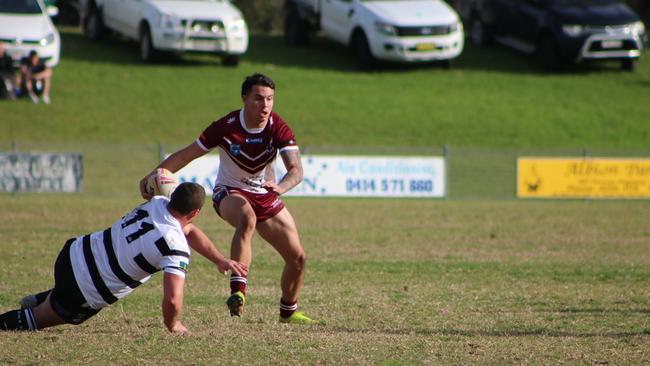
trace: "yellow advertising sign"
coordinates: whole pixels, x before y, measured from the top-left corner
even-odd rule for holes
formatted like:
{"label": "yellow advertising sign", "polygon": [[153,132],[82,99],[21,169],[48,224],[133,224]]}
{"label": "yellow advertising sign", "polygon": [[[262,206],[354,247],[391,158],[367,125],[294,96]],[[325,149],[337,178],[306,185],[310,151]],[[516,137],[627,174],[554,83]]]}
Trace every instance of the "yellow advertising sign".
{"label": "yellow advertising sign", "polygon": [[544,158],[520,157],[517,161],[517,197],[526,198],[650,198],[650,159],[578,158]]}

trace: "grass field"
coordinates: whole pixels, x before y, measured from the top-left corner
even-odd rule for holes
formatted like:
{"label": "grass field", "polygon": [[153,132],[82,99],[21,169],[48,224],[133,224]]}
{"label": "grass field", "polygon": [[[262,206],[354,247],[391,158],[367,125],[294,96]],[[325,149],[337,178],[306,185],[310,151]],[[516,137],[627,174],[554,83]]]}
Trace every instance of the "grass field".
{"label": "grass field", "polygon": [[293,49],[283,45],[281,37],[257,36],[251,40],[251,49],[238,69],[220,67],[217,57],[197,56],[174,59],[153,66],[143,65],[137,60],[138,52],[136,43],[117,40],[96,44],[87,42],[74,29],[64,29],[62,61],[54,72],[52,105],[33,107],[26,99],[20,103],[1,103],[2,121],[0,133],[4,140],[12,139],[34,141],[141,142],[190,143],[210,121],[240,106],[239,89],[244,76],[257,71],[269,73],[278,83],[276,109],[293,127],[303,147],[351,147],[405,146],[538,147],[645,148],[650,137],[650,124],[646,123],[650,108],[646,101],[650,84],[650,62],[643,58],[636,73],[620,72],[614,64],[555,75],[542,74],[531,58],[500,47],[478,49],[468,46],[452,71],[432,66],[407,68],[389,67],[375,73],[358,73],[344,47],[319,39],[313,47]]}
{"label": "grass field", "polygon": [[[255,259],[250,276],[250,302],[243,319],[231,319],[224,304],[228,283],[208,262],[195,256],[188,278],[184,319],[193,334],[182,338],[166,335],[160,316],[160,275],[132,295],[79,327],[66,326],[31,334],[6,334],[0,337],[0,364],[92,364],[108,362],[115,364],[452,364],[637,364],[649,363],[650,329],[650,269],[648,217],[650,206],[639,203],[582,203],[378,200],[345,200],[291,199],[287,201],[297,220],[310,263],[301,305],[308,313],[328,321],[325,327],[293,327],[277,324],[278,280],[281,264],[277,255],[258,239],[254,244]],[[51,286],[51,265],[65,237],[101,228],[135,203],[127,199],[23,195],[2,198],[0,217],[5,263],[0,274],[0,309],[11,309],[22,295]],[[199,222],[224,251],[231,232],[207,210]]]}
{"label": "grass field", "polygon": [[[166,334],[160,315],[161,275],[80,327],[64,326],[31,334],[9,333],[0,335],[0,364],[378,364],[382,365],[437,364],[538,364],[633,365],[650,363],[650,230],[647,224],[650,206],[646,201],[541,201],[493,200],[491,194],[460,200],[445,200],[353,199],[285,199],[299,226],[310,264],[300,305],[309,314],[328,321],[325,327],[294,327],[277,324],[281,258],[256,237],[250,281],[250,302],[242,319],[231,319],[224,304],[229,284],[206,260],[194,255],[187,281],[184,321],[193,333],[183,338]],[[644,58],[635,74],[619,72],[609,65],[556,75],[541,74],[528,58],[501,48],[467,49],[454,70],[446,71],[433,66],[409,68],[391,66],[375,73],[357,73],[341,47],[320,39],[312,49],[287,49],[277,37],[255,36],[249,54],[237,69],[223,68],[214,57],[190,56],[147,67],[138,63],[136,46],[117,39],[98,45],[86,43],[74,29],[64,29],[63,61],[55,71],[52,106],[0,102],[0,150],[8,150],[13,138],[21,151],[79,151],[85,154],[85,187],[81,194],[0,194],[0,233],[4,261],[0,274],[0,312],[14,308],[21,296],[52,286],[52,264],[63,242],[71,236],[104,228],[139,202],[135,184],[156,162],[158,141],[174,149],[192,141],[209,120],[239,106],[238,91],[243,76],[259,70],[271,74],[279,84],[276,108],[291,123],[302,145],[316,150],[344,152],[419,151],[449,146],[461,148],[457,170],[485,165],[505,170],[504,162],[518,150],[580,151],[583,147],[620,154],[645,151],[650,135],[648,96],[650,65]],[[232,231],[207,208],[198,223],[226,253]],[[486,182],[506,191],[514,182],[477,173],[466,177],[451,191],[482,192]]]}

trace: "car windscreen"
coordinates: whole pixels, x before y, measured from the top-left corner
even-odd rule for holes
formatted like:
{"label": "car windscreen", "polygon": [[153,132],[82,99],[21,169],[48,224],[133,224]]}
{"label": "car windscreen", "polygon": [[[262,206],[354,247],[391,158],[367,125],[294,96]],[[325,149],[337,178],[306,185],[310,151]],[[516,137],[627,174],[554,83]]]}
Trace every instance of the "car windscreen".
{"label": "car windscreen", "polygon": [[29,14],[38,14],[43,13],[37,1],[35,0],[0,0],[0,13],[6,13]]}

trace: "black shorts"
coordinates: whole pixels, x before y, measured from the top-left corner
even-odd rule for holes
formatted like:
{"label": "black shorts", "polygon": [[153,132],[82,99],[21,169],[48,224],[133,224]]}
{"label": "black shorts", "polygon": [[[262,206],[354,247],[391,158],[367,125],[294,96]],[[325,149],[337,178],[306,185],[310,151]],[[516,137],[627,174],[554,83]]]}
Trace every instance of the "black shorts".
{"label": "black shorts", "polygon": [[80,324],[98,313],[100,309],[93,309],[88,306],[87,302],[78,286],[74,275],[70,258],[70,248],[75,239],[68,240],[59,254],[56,261],[54,274],[55,278],[55,286],[50,296],[50,302],[53,309],[63,320],[70,324]]}

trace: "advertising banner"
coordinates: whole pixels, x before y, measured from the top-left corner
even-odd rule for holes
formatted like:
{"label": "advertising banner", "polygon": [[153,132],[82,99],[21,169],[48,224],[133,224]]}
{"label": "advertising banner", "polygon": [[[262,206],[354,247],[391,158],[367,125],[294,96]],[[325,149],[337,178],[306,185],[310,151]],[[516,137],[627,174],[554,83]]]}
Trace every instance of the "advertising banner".
{"label": "advertising banner", "polygon": [[[286,194],[290,196],[323,196],[358,197],[444,197],[446,193],[445,178],[445,162],[443,157],[375,157],[353,156],[321,156],[307,155],[302,157],[304,175],[303,182]],[[210,154],[193,161],[177,173],[181,181],[193,181],[201,184],[211,193],[219,166],[218,155]],[[278,180],[287,172],[279,156],[275,162],[276,176]]]}
{"label": "advertising banner", "polygon": [[517,163],[517,196],[523,198],[650,198],[650,159],[604,158],[559,158],[519,157]]}
{"label": "advertising banner", "polygon": [[0,153],[0,191],[9,192],[78,192],[82,191],[83,175],[83,157],[79,154],[33,153]]}

